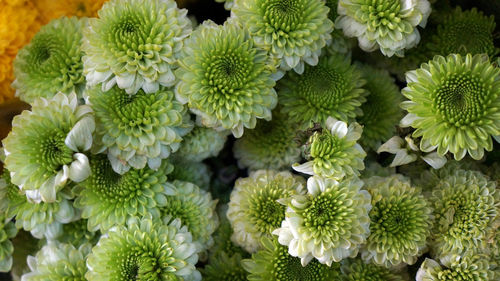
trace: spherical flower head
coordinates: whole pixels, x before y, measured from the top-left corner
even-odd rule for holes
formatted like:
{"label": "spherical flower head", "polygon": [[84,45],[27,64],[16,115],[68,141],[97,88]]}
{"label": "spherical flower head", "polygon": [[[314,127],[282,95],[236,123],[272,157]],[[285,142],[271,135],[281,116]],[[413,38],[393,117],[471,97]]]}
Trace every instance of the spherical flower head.
{"label": "spherical flower head", "polygon": [[210,281],[228,280],[233,281],[246,281],[248,273],[244,269],[241,264],[241,259],[242,259],[240,254],[235,254],[231,256],[227,255],[225,252],[221,252],[206,265],[201,271],[203,278],[203,280]]}
{"label": "spherical flower head", "polygon": [[64,17],[54,20],[42,27],[38,33],[32,38],[31,42],[20,50],[14,62],[14,72],[16,79],[12,85],[16,90],[16,96],[28,103],[33,103],[37,97],[52,98],[58,91],[67,94],[74,92],[81,98],[86,85],[85,78],[83,74],[83,65],[82,60],[83,52],[81,48],[82,36],[82,30],[86,24],[86,19],[79,19],[75,17],[69,18]]}
{"label": "spherical flower head", "polygon": [[440,258],[452,254],[462,254],[467,250],[472,249],[477,252],[483,251],[487,246],[486,238],[491,231],[495,226],[495,217],[499,214],[500,198],[500,194],[496,189],[496,183],[490,180],[479,172],[471,171],[458,170],[454,173],[443,180],[435,187],[429,200],[434,211],[435,222],[431,232],[431,241],[429,246],[434,257]]}
{"label": "spherical flower head", "polygon": [[338,28],[342,29],[345,35],[349,37],[357,37],[359,42],[359,47],[366,52],[370,52],[379,49],[386,56],[390,57],[396,55],[401,57],[404,56],[404,50],[415,47],[420,42],[420,36],[417,26],[424,28],[431,11],[430,3],[426,0],[392,0],[388,1],[384,0],[339,0],[338,12],[340,14],[335,23]]}
{"label": "spherical flower head", "polygon": [[364,88],[370,93],[366,98],[367,101],[360,106],[363,113],[357,120],[363,127],[363,134],[360,140],[363,147],[371,149],[375,151],[382,143],[392,137],[396,130],[396,126],[402,116],[402,112],[398,105],[402,100],[399,88],[395,83],[395,81],[386,70],[377,69],[364,64],[361,68],[363,72],[363,77],[366,81]]}
{"label": "spherical flower head", "polygon": [[176,157],[170,157],[169,160],[174,166],[173,172],[169,174],[169,180],[177,180],[186,182],[190,182],[194,184],[204,190],[209,190],[211,178],[213,174],[209,166],[203,162],[199,162],[185,161]]}
{"label": "spherical flower head", "polygon": [[59,18],[63,16],[67,16],[88,17],[97,17],[97,12],[107,0],[38,0],[33,2],[37,8],[39,12],[39,16],[44,24],[48,23],[50,20]]}
{"label": "spherical flower head", "polygon": [[189,182],[184,182],[175,180],[165,186],[166,204],[161,209],[161,214],[164,222],[169,223],[170,221],[178,219],[182,225],[187,227],[188,231],[192,234],[193,242],[196,246],[198,252],[205,251],[213,245],[213,240],[212,235],[218,226],[218,218],[215,209],[218,200],[213,200],[210,193]]}
{"label": "spherical flower head", "polygon": [[243,133],[244,127],[254,129],[257,119],[271,120],[271,110],[277,105],[277,96],[273,87],[275,83],[271,76],[272,67],[268,65],[269,59],[266,51],[255,46],[247,31],[232,21],[228,21],[222,26],[217,25],[210,21],[206,21],[191,34],[190,38],[186,40],[179,63],[180,67],[176,74],[180,80],[176,88],[176,96],[182,103],[187,103],[192,112],[201,117],[201,121],[204,126],[215,128],[219,130],[224,129],[232,130],[234,137],[240,137]]}
{"label": "spherical flower head", "polygon": [[366,263],[362,260],[358,258],[359,259],[352,259],[343,261],[341,268],[341,278],[338,280],[345,281],[405,281],[409,280],[406,273],[403,268],[397,270],[391,269],[371,263]]}
{"label": "spherical flower head", "polygon": [[271,121],[266,121],[262,120],[258,122],[256,128],[252,130],[247,130],[243,136],[234,143],[233,150],[234,155],[238,162],[239,168],[249,168],[250,170],[269,169],[273,169],[278,170],[283,169],[287,169],[294,163],[300,160],[301,150],[295,140],[297,133],[297,127],[294,123],[287,120],[287,116],[275,110]]}
{"label": "spherical flower head", "polygon": [[372,197],[372,208],[369,214],[371,222],[370,225],[370,235],[367,239],[367,243],[362,250],[362,256],[363,260],[387,267],[398,266],[403,264],[414,264],[426,248],[427,239],[430,233],[432,218],[430,205],[418,189],[410,185],[410,183],[405,177],[395,175],[390,177],[381,177],[375,176],[364,180],[365,182],[365,187],[370,193]]}
{"label": "spherical flower head", "polygon": [[87,260],[88,273],[84,276],[90,281],[128,280],[132,279],[144,281],[175,280],[197,281],[201,280],[201,275],[195,268],[198,258],[191,234],[186,227],[182,227],[178,219],[167,225],[157,221],[153,221],[147,217],[140,220],[136,218],[128,220],[127,226],[118,226],[111,229],[107,234],[102,236],[98,243],[93,249]]}
{"label": "spherical flower head", "polygon": [[56,193],[67,185],[68,181],[81,182],[91,174],[87,156],[83,152],[89,150],[92,144],[92,136],[95,126],[91,108],[85,105],[78,105],[78,99],[75,93],[67,95],[59,93],[51,99],[38,98],[33,104],[31,111],[24,111],[13,119],[11,132],[3,141],[6,158],[5,167],[10,171],[11,181],[23,190],[31,191],[37,193],[36,201],[52,202],[56,201]]}
{"label": "spherical flower head", "polygon": [[500,136],[500,68],[493,66],[484,55],[467,55],[463,57],[457,54],[453,54],[446,57],[438,56],[427,63],[422,64],[421,68],[407,73],[406,78],[408,85],[402,90],[402,94],[409,99],[400,105],[409,112],[401,121],[400,126],[416,128],[413,137],[422,137],[420,147],[422,151],[431,151],[437,148],[438,154],[443,155],[450,151],[456,160],[461,160],[467,152],[473,159],[478,160],[484,156],[484,150],[491,151],[493,146],[491,137]]}
{"label": "spherical flower head", "polygon": [[132,168],[141,169],[148,165],[151,169],[156,169],[161,165],[161,160],[167,158],[172,152],[177,150],[183,137],[192,127],[186,108],[175,99],[173,92],[161,87],[158,91],[148,94],[141,89],[134,95],[129,95],[123,90],[115,86],[105,93],[100,87],[93,87],[86,92],[88,100],[95,113],[96,119],[97,151],[101,152],[107,149],[109,158],[115,171],[122,174]]}
{"label": "spherical flower head", "polygon": [[355,257],[369,234],[369,226],[370,220],[368,214],[371,208],[371,195],[365,190],[361,190],[363,182],[357,178],[345,179],[339,183],[335,180],[313,176],[308,179],[307,184],[308,194],[292,196],[286,212],[285,219],[282,223],[281,227],[272,233],[279,236],[279,243],[289,247],[289,252],[292,256],[299,257],[303,266],[315,258],[321,263],[331,266],[333,262],[338,262],[347,257]]}
{"label": "spherical flower head", "polygon": [[232,10],[232,14],[250,33],[253,39],[258,46],[267,50],[280,61],[279,69],[286,70],[294,69],[298,74],[304,72],[304,62],[310,65],[316,65],[322,49],[331,38],[330,34],[333,30],[333,23],[328,17],[328,9],[323,0],[297,0],[293,1],[283,0],[235,0],[235,4]]}
{"label": "spherical flower head", "polygon": [[179,149],[175,155],[178,157],[188,161],[197,162],[203,161],[207,158],[217,156],[221,150],[222,150],[227,139],[227,133],[224,131],[217,131],[211,128],[201,127],[197,126],[184,137]]}
{"label": "spherical flower head", "polygon": [[361,73],[355,66],[351,65],[350,58],[347,56],[337,54],[335,55],[322,57],[319,62],[315,67],[307,67],[302,75],[297,74],[289,71],[284,78],[279,81],[278,85],[280,98],[279,102],[282,107],[281,111],[287,114],[290,120],[301,125],[302,129],[308,129],[314,122],[323,123],[330,116],[343,121],[347,121],[361,114],[360,105],[366,101],[364,97],[367,93],[362,87],[365,83]]}
{"label": "spherical flower head", "polygon": [[17,229],[14,223],[10,219],[6,218],[4,214],[0,214],[0,272],[7,272],[11,269],[13,261],[12,256],[14,248],[10,239],[15,237],[17,233]]}
{"label": "spherical flower head", "polygon": [[433,55],[446,55],[456,53],[463,55],[469,54],[487,54],[491,57],[495,56],[500,50],[500,49],[495,47],[494,39],[495,23],[495,16],[487,16],[475,8],[463,11],[459,5],[455,10],[446,15],[442,21],[437,27],[435,34],[431,37],[430,41],[426,46]]}
{"label": "spherical flower head", "polygon": [[294,175],[287,171],[282,172],[278,172],[271,170],[260,170],[250,174],[249,178],[240,178],[236,182],[228,204],[227,217],[231,224],[234,231],[231,237],[232,241],[252,254],[262,247],[260,243],[261,238],[265,236],[270,237],[272,232],[280,226],[285,217],[286,206],[282,203],[293,195],[305,194],[304,181],[301,177]]}
{"label": "spherical flower head", "polygon": [[77,247],[70,244],[58,243],[52,242],[43,247],[35,256],[28,256],[28,265],[30,269],[29,273],[23,274],[22,279],[24,281],[60,280],[85,280],[85,273],[87,272],[86,259],[92,248],[92,245],[87,243]]}
{"label": "spherical flower head", "polygon": [[100,154],[92,157],[90,161],[90,165],[92,172],[90,177],[73,190],[77,196],[75,203],[75,207],[82,209],[81,217],[88,220],[88,230],[93,231],[100,230],[104,232],[108,230],[115,225],[124,225],[128,219],[136,216],[141,217],[149,214],[155,219],[160,217],[160,213],[159,208],[164,206],[167,202],[166,196],[164,192],[167,176],[174,167],[165,161],[156,171],[146,167],[142,169],[132,169],[122,175],[114,172],[109,161],[105,155]]}
{"label": "spherical flower head", "polygon": [[490,268],[490,264],[487,256],[478,254],[479,255],[466,255],[462,256],[458,255],[452,255],[441,260],[444,266],[444,267],[434,260],[426,258],[419,269],[416,276],[416,281],[455,281],[478,280],[495,280],[493,271]]}
{"label": "spherical flower head", "polygon": [[319,263],[316,259],[303,266],[299,258],[291,256],[288,252],[288,248],[278,243],[277,239],[271,239],[263,236],[262,241],[263,248],[253,255],[251,259],[246,259],[242,261],[242,265],[250,274],[247,280],[262,281],[272,280],[281,281],[286,281],[299,280],[304,281],[339,280],[340,275],[338,263],[330,266]]}
{"label": "spherical flower head", "polygon": [[326,128],[319,132],[315,132],[309,139],[309,143],[305,145],[306,154],[311,160],[300,165],[296,164],[292,166],[294,170],[307,174],[340,180],[345,177],[356,176],[360,175],[359,171],[364,169],[363,160],[367,154],[357,142],[361,136],[363,129],[357,122],[352,123],[348,126],[345,122],[329,117],[326,121]]}
{"label": "spherical flower head", "polygon": [[176,67],[176,63],[180,50],[183,46],[183,39],[191,33],[191,23],[187,17],[187,10],[177,8],[176,2],[172,0],[111,0],[103,5],[98,18],[89,19],[89,27],[84,30],[84,42],[82,47],[86,54],[83,59],[84,65],[84,71],[88,84],[92,86],[102,83],[102,91],[109,91],[115,84],[129,94],[135,94],[141,88],[147,93],[153,93],[158,91],[160,85],[169,87],[174,85],[176,81],[173,71]]}

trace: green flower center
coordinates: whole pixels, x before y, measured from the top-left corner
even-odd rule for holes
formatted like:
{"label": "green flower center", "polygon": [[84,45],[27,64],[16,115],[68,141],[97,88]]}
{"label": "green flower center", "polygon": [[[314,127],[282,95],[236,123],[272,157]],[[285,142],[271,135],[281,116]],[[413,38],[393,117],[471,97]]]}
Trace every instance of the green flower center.
{"label": "green flower center", "polygon": [[168,196],[166,206],[162,208],[162,216],[171,215],[173,219],[178,218],[181,220],[182,225],[186,225],[188,229],[192,234],[193,240],[197,240],[204,231],[203,229],[204,225],[200,224],[200,220],[205,216],[200,212],[200,207],[193,202],[185,200],[182,200],[174,196]]}
{"label": "green flower center", "polygon": [[249,202],[248,216],[253,224],[256,226],[259,232],[269,234],[274,230],[280,226],[285,217],[286,206],[285,206],[275,201],[288,195],[284,188],[271,183],[266,187],[257,189],[256,192],[251,195]]}
{"label": "green flower center", "polygon": [[372,31],[382,26],[394,30],[399,26],[397,24],[401,22],[399,15],[401,8],[400,0],[366,0],[365,4],[360,7],[361,11],[365,13],[357,17],[363,22],[368,23],[368,28]]}
{"label": "green flower center", "polygon": [[157,258],[155,257],[156,251],[154,251],[145,246],[144,247],[138,246],[133,246],[125,253],[118,253],[115,258],[119,260],[120,276],[116,276],[121,280],[125,281],[134,280],[138,281],[141,280],[161,280],[163,279],[161,275],[162,269]]}
{"label": "green flower center", "polygon": [[215,95],[214,98],[224,99],[231,99],[231,96],[225,96],[223,95],[237,93],[238,90],[244,87],[253,68],[253,60],[254,52],[240,49],[223,49],[221,50],[216,50],[207,61],[205,72],[206,83],[212,88],[211,93]]}
{"label": "green flower center", "polygon": [[361,261],[357,261],[355,264],[351,265],[351,269],[348,275],[345,277],[347,281],[376,281],[399,280],[404,280],[401,278],[395,278],[396,276],[389,271],[389,269],[379,266],[372,264],[366,264]]}
{"label": "green flower center", "polygon": [[288,252],[288,248],[280,245],[278,251],[277,257],[273,260],[274,269],[273,271],[275,279],[273,280],[284,281],[305,281],[328,280],[327,278],[331,275],[330,273],[331,269],[326,266],[321,264],[315,259],[310,262],[304,267],[302,266],[300,258],[291,256]]}
{"label": "green flower center", "polygon": [[38,158],[37,163],[41,165],[44,169],[51,172],[56,173],[61,169],[63,165],[68,165],[73,161],[73,157],[74,151],[67,147],[64,142],[67,134],[60,130],[55,130],[49,134],[45,137],[38,141],[38,150],[34,151],[36,157]]}
{"label": "green flower center", "polygon": [[322,111],[328,110],[335,107],[344,100],[347,84],[343,76],[331,69],[326,68],[320,65],[313,67],[308,67],[301,77],[301,82],[298,86],[297,91],[300,97],[304,99],[308,107],[315,110]]}
{"label": "green flower center", "polygon": [[340,139],[336,136],[331,134],[329,131],[324,130],[320,133],[315,133],[312,137],[311,151],[310,153],[311,157],[322,160],[326,160],[343,157],[348,155],[343,155],[342,151],[344,147],[342,139]]}
{"label": "green flower center", "polygon": [[304,1],[300,0],[262,0],[257,4],[260,8],[265,22],[265,26],[279,32],[279,35],[283,35],[288,32],[298,29],[301,25],[303,18],[303,12],[306,8]]}
{"label": "green flower center", "polygon": [[475,279],[479,276],[475,276],[471,270],[468,270],[464,268],[463,270],[458,270],[446,269],[438,273],[437,278],[437,280],[444,281],[462,281],[477,280],[481,280],[479,279]]}

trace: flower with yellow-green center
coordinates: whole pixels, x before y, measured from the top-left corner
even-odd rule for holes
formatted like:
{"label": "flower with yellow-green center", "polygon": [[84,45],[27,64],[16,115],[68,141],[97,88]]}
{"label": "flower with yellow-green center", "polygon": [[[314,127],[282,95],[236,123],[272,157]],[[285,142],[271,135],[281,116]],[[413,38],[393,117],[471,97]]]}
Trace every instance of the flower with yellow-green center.
{"label": "flower with yellow-green center", "polygon": [[356,258],[358,259],[351,259],[343,261],[341,267],[341,277],[337,280],[344,281],[410,281],[404,268],[400,268],[396,269],[392,268],[388,268],[371,263],[365,263],[362,259]]}
{"label": "flower with yellow-green center", "polygon": [[0,214],[0,272],[6,272],[10,271],[13,263],[13,259],[12,256],[14,249],[13,245],[10,239],[14,238],[18,231],[14,223],[10,218],[6,218],[5,214]]}
{"label": "flower with yellow-green center", "polygon": [[179,63],[180,67],[176,73],[180,80],[176,88],[176,98],[183,103],[187,103],[192,112],[201,117],[201,123],[205,126],[221,130],[226,129],[231,131],[235,137],[241,137],[245,128],[254,129],[257,119],[271,120],[271,110],[277,105],[277,94],[273,88],[275,83],[271,76],[273,69],[266,51],[255,46],[248,32],[233,21],[228,21],[222,26],[206,20],[191,35],[186,41]]}
{"label": "flower with yellow-green center", "polygon": [[365,182],[365,187],[370,193],[372,197],[372,208],[369,214],[371,222],[370,225],[370,235],[368,236],[366,245],[361,250],[363,260],[387,267],[398,266],[405,264],[414,264],[419,256],[426,250],[427,239],[430,234],[430,229],[432,225],[432,211],[430,205],[424,197],[419,189],[411,186],[409,180],[399,175],[395,175],[390,177],[381,177],[375,176],[364,180]]}
{"label": "flower with yellow-green center", "polygon": [[468,54],[464,57],[457,54],[453,54],[446,57],[438,56],[416,70],[407,72],[406,79],[408,83],[407,87],[402,90],[402,94],[409,99],[400,105],[409,113],[400,121],[400,126],[416,128],[413,137],[422,137],[420,144],[421,150],[426,152],[436,149],[439,155],[443,155],[450,151],[456,160],[460,160],[468,153],[473,159],[478,160],[482,158],[485,150],[489,151],[493,149],[492,137],[498,137],[500,133],[500,68],[493,66],[484,55],[473,55]]}
{"label": "flower with yellow-green center", "polygon": [[99,231],[88,231],[88,222],[86,219],[82,219],[77,216],[75,220],[71,222],[63,224],[59,235],[53,239],[61,243],[71,244],[76,247],[78,247],[85,243],[90,243],[91,245],[95,245],[99,239],[100,235],[101,235]]}
{"label": "flower with yellow-green center", "polygon": [[92,114],[92,109],[86,105],[79,105],[77,97],[75,93],[67,95],[59,93],[51,99],[38,98],[33,104],[31,111],[24,111],[13,119],[11,132],[3,141],[5,153],[5,167],[11,172],[11,182],[23,189],[37,194],[29,197],[37,201],[55,202],[57,192],[64,188],[69,181],[80,182],[89,176],[90,170],[87,156],[83,152],[88,151],[92,144],[92,134],[95,128],[94,118]]}
{"label": "flower with yellow-green center", "polygon": [[283,70],[288,70],[293,69],[298,73],[303,73],[305,63],[312,65],[316,65],[322,49],[331,38],[330,34],[333,29],[333,23],[328,17],[328,9],[322,0],[236,0],[232,10],[232,14],[250,33],[256,45],[269,51],[272,56],[279,59],[280,63],[279,67]]}
{"label": "flower with yellow-green center", "polygon": [[196,127],[185,136],[184,136],[179,148],[175,155],[177,157],[187,161],[198,162],[205,160],[207,158],[217,156],[221,150],[222,150],[227,139],[227,133],[224,131],[217,131],[211,128],[196,126]]}
{"label": "flower with yellow-green center", "polygon": [[307,265],[314,257],[321,263],[331,266],[333,262],[338,262],[347,257],[356,257],[361,245],[365,243],[369,232],[370,219],[368,215],[372,207],[370,194],[365,190],[360,190],[364,183],[355,177],[338,182],[332,179],[313,176],[308,179],[307,184],[308,193],[304,195],[294,195],[289,201],[284,220],[279,228],[272,233],[279,236],[279,243],[288,247],[290,255],[300,258],[303,266]]}
{"label": "flower with yellow-green center", "polygon": [[129,94],[135,94],[140,89],[147,93],[153,93],[158,91],[160,86],[172,87],[176,81],[173,71],[177,66],[176,62],[183,44],[183,39],[191,33],[191,22],[186,16],[187,10],[179,10],[174,0],[109,0],[98,13],[98,18],[89,19],[89,27],[84,30],[84,41],[82,47],[86,54],[83,58],[84,66],[84,73],[90,86],[101,84],[103,91],[107,91],[115,85],[124,90]]}
{"label": "flower with yellow-green center", "polygon": [[169,175],[169,180],[177,180],[186,182],[190,182],[194,184],[204,190],[209,190],[211,178],[213,174],[211,169],[206,163],[200,162],[186,161],[175,156],[168,158],[169,161],[174,167],[173,171]]}
{"label": "flower with yellow-green center", "polygon": [[195,245],[192,241],[192,236],[185,226],[181,227],[180,220],[175,220],[166,225],[147,216],[141,219],[135,218],[128,220],[127,225],[113,227],[107,234],[102,236],[88,257],[87,262],[88,271],[85,276],[87,280],[92,281],[130,280],[145,281],[176,280],[195,281],[201,280],[201,275],[195,268],[198,258]]}
{"label": "flower with yellow-green center", "polygon": [[260,170],[252,173],[248,178],[240,178],[236,182],[228,204],[227,216],[234,231],[231,237],[232,241],[243,248],[248,252],[253,253],[262,248],[261,242],[261,238],[265,236],[270,237],[272,232],[280,226],[285,217],[286,206],[282,203],[295,195],[301,195],[305,194],[304,181],[302,178],[287,171],[281,172],[270,170]]}
{"label": "flower with yellow-green center", "polygon": [[204,280],[209,281],[217,281],[221,280],[232,281],[247,281],[248,274],[242,266],[241,263],[242,256],[238,253],[231,256],[227,255],[225,252],[221,252],[216,256],[210,260],[210,261],[201,271]]}
{"label": "flower with yellow-green center", "polygon": [[292,166],[294,170],[307,174],[330,178],[337,180],[341,180],[345,177],[356,176],[360,175],[359,170],[364,170],[364,164],[363,160],[366,154],[362,147],[357,143],[362,133],[362,127],[356,122],[352,123],[348,126],[345,122],[329,117],[326,121],[326,127],[319,132],[315,132],[309,139],[308,144],[305,145],[305,152],[310,160],[300,165],[296,164]]}
{"label": "flower with yellow-green center", "polygon": [[359,46],[363,51],[370,52],[379,49],[386,56],[390,57],[394,55],[403,57],[405,49],[409,49],[414,47],[420,42],[420,34],[416,26],[424,27],[431,12],[430,3],[426,0],[339,0],[338,12],[339,16],[335,23],[338,28],[342,29],[346,36],[358,38]]}
{"label": "flower with yellow-green center", "polygon": [[458,255],[454,255],[441,259],[443,266],[434,260],[426,258],[419,269],[416,276],[416,281],[485,281],[494,280],[494,272],[491,270],[488,256],[479,254],[477,255],[466,255],[462,256]]}

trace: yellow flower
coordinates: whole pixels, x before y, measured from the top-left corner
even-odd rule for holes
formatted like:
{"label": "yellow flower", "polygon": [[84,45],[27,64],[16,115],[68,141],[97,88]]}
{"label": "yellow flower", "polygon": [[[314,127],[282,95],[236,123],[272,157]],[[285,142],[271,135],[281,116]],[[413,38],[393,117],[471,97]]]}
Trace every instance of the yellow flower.
{"label": "yellow flower", "polygon": [[49,22],[50,20],[64,16],[93,17],[97,17],[97,12],[101,7],[106,0],[32,0],[35,4],[40,13],[40,17],[41,21],[45,24]]}

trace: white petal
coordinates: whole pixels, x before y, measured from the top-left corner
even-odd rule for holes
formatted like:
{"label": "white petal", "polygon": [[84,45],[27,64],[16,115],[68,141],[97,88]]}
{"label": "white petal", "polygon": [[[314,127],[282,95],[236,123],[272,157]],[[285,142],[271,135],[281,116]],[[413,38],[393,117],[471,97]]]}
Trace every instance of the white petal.
{"label": "white petal", "polygon": [[95,129],[95,124],[93,116],[87,116],[78,121],[68,134],[66,137],[65,142],[66,146],[67,146],[74,151],[85,151],[89,150],[92,145],[92,134]]}
{"label": "white petal", "polygon": [[72,162],[69,168],[69,177],[72,181],[77,182],[81,182],[87,178],[90,175],[91,171],[89,163],[89,161],[86,155],[81,153],[76,153],[73,157],[75,161]]}
{"label": "white petal", "polygon": [[408,113],[400,122],[400,126],[404,128],[407,127],[411,126],[415,120],[419,119],[418,118],[415,114],[411,113]]}
{"label": "white petal", "polygon": [[394,136],[385,143],[380,146],[377,151],[377,153],[385,152],[389,152],[390,153],[395,154],[400,150],[401,150],[404,144],[404,140],[398,136]]}
{"label": "white petal", "polygon": [[341,121],[338,121],[334,123],[330,130],[332,134],[337,136],[340,138],[344,138],[348,131],[347,125],[345,122]]}
{"label": "white petal", "polygon": [[402,149],[397,152],[395,157],[391,164],[390,163],[390,167],[394,167],[404,165],[413,162],[417,160],[417,156],[413,154],[408,154],[407,151]]}
{"label": "white petal", "polygon": [[434,153],[431,153],[421,157],[424,161],[435,169],[439,169],[445,165],[447,161],[446,157],[440,155],[436,152],[432,152]]}
{"label": "white petal", "polygon": [[300,165],[298,164],[297,163],[292,165],[292,167],[295,171],[300,172],[305,174],[314,175],[313,168],[313,161],[309,161]]}

